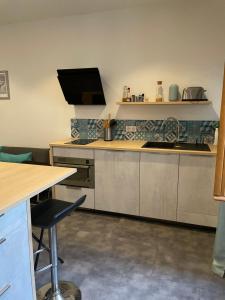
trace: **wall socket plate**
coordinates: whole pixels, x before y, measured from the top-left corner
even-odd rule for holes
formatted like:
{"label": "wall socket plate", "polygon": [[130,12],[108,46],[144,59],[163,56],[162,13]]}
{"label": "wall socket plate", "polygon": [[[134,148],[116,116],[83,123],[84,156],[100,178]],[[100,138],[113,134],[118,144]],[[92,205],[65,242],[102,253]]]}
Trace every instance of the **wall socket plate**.
{"label": "wall socket plate", "polygon": [[137,131],[137,127],[135,126],[126,126],[126,132],[136,132]]}

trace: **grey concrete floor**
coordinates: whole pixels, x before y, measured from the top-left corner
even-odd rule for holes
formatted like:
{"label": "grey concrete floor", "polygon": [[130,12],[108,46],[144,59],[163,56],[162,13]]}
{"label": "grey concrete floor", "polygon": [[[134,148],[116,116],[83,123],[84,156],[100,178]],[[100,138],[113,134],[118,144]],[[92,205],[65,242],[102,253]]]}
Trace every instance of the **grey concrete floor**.
{"label": "grey concrete floor", "polygon": [[[159,300],[174,299],[184,300],[189,299],[216,300],[225,299],[225,280],[213,274],[211,268],[213,245],[215,236],[214,232],[186,228],[158,223],[84,212],[79,211],[64,219],[58,226],[58,237],[59,253],[66,262],[60,266],[60,275],[62,279],[75,282],[81,288],[83,300]],[[49,270],[36,276],[36,283],[38,288],[50,279]],[[46,262],[47,256],[42,256],[40,263]]]}

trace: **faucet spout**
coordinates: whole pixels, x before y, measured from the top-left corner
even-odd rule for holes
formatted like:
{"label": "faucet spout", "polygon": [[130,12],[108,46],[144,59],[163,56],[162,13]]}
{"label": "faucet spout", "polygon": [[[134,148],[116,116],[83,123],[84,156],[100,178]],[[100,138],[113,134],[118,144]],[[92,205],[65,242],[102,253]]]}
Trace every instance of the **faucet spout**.
{"label": "faucet spout", "polygon": [[160,128],[161,130],[165,127],[163,126],[166,126],[167,122],[173,121],[177,123],[176,131],[177,129],[176,138],[176,142],[179,142],[180,128],[180,124],[179,120],[174,117],[169,117],[165,119],[162,124]]}

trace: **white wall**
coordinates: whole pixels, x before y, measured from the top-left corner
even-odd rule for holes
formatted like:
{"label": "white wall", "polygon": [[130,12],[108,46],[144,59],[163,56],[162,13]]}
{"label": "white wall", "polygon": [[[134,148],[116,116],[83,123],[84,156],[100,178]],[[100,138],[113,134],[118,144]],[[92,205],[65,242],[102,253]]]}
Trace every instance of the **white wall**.
{"label": "white wall", "polygon": [[[0,70],[9,70],[10,82],[11,100],[0,100],[0,145],[34,146],[47,147],[49,142],[66,137],[70,135],[70,118],[74,117],[83,118],[94,118],[105,117],[108,112],[112,113],[113,117],[131,119],[162,119],[170,115],[185,120],[217,120],[220,106],[225,48],[225,0],[158,0],[140,8],[76,16],[37,22],[0,26],[1,45],[0,50]],[[177,83],[181,88],[192,85],[206,87],[209,99],[213,101],[213,106],[169,107],[120,107],[114,103],[121,98],[123,85],[130,85],[134,93],[144,92],[150,99],[155,97],[155,84],[156,80],[163,80],[167,96],[170,83]],[[102,77],[107,103],[106,107],[74,107],[67,104],[64,99],[56,77],[56,68],[62,68],[95,67],[99,67]]]}

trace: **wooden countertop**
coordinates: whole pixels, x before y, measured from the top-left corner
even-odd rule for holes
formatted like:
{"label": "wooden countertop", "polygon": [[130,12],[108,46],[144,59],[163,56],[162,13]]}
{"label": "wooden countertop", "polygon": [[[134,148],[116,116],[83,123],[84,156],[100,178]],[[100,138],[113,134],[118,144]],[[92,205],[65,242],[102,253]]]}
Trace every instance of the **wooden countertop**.
{"label": "wooden countertop", "polygon": [[26,199],[30,198],[44,190],[50,187],[72,174],[76,172],[76,169],[70,168],[55,167],[49,166],[44,166],[28,164],[24,164],[10,163],[0,162],[0,212],[5,210],[13,206]]}
{"label": "wooden countertop", "polygon": [[98,140],[89,144],[85,145],[68,144],[66,143],[71,141],[71,138],[68,139],[50,143],[50,146],[64,147],[71,148],[95,149],[115,150],[132,151],[144,152],[159,153],[174,153],[187,154],[198,155],[215,156],[216,154],[216,149],[217,147],[213,145],[209,145],[211,152],[203,151],[181,150],[177,149],[172,149],[150,148],[141,148],[144,144],[147,141],[141,140],[116,140],[110,141]]}

